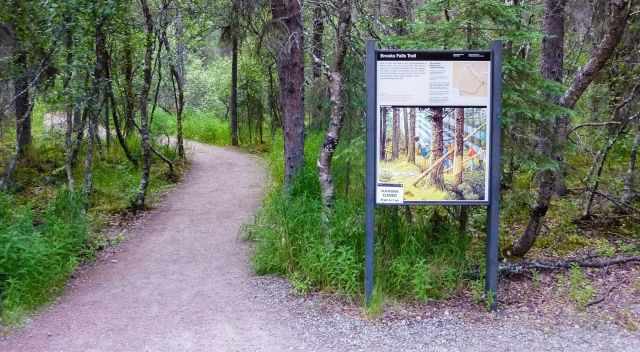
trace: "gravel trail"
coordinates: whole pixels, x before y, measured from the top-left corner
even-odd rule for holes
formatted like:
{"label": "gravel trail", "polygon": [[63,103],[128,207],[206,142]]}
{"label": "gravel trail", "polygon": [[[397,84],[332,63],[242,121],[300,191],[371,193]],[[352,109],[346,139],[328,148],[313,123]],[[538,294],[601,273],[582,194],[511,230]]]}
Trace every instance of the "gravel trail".
{"label": "gravel trail", "polygon": [[235,150],[190,143],[191,168],[184,180],[164,200],[130,231],[130,237],[113,256],[78,274],[59,300],[28,321],[26,325],[0,340],[0,352],[37,351],[115,351],[119,352],[160,351],[493,351],[640,351],[640,337],[615,327],[588,327],[566,326],[538,327],[528,323],[499,317],[483,323],[471,322],[446,314],[433,318],[386,321],[369,321],[352,314],[325,308],[318,298],[294,296],[285,280],[269,277],[255,277],[250,270],[248,245],[240,237],[241,225],[250,221],[262,198],[266,179],[264,167],[257,158]]}

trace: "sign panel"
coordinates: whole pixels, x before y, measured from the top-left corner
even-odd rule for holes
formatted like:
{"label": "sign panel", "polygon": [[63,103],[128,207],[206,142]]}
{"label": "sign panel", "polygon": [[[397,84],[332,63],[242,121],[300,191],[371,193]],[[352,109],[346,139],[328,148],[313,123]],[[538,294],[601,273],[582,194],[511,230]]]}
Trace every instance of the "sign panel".
{"label": "sign panel", "polygon": [[438,52],[376,51],[377,118],[376,123],[376,204],[448,203],[488,204],[489,174],[491,78],[491,52]]}

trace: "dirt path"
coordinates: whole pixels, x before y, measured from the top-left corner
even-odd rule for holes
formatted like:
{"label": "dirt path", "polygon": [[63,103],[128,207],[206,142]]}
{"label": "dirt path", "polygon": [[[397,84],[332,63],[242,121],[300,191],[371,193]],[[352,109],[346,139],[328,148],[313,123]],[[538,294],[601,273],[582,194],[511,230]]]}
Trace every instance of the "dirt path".
{"label": "dirt path", "polygon": [[238,237],[241,225],[249,221],[258,206],[263,193],[265,171],[257,158],[229,149],[194,144],[190,144],[192,168],[181,184],[169,194],[159,207],[145,216],[114,256],[79,274],[59,301],[28,322],[25,326],[0,342],[0,351],[105,351],[123,352],[158,351],[342,351],[582,351],[600,350],[637,351],[640,344],[638,336],[613,327],[539,326],[516,319],[494,316],[484,321],[472,322],[451,315],[446,311],[423,317],[386,322],[362,320],[355,312],[344,312],[340,306],[329,307],[315,296],[299,297],[292,295],[285,280],[269,277],[259,278],[251,274],[247,245]]}
{"label": "dirt path", "polygon": [[74,281],[73,285],[57,303],[34,319],[26,328],[0,344],[0,351],[232,351],[261,346],[270,346],[276,350],[282,350],[279,344],[292,339],[289,330],[273,322],[278,315],[277,308],[264,305],[253,299],[246,249],[239,237],[240,228],[256,210],[262,195],[266,172],[257,159],[237,151],[192,144],[192,168],[182,183],[134,229],[135,234],[114,257]]}

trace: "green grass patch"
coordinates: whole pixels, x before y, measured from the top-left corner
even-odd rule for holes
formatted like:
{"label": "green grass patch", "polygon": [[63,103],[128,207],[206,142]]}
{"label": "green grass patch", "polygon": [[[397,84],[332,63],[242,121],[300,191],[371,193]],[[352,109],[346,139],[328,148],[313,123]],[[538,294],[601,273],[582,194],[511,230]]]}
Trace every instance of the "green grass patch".
{"label": "green grass patch", "polygon": [[[209,113],[195,110],[185,110],[183,118],[183,138],[213,145],[228,145],[231,143],[230,138],[230,129],[229,122],[218,118]],[[157,134],[169,136],[175,136],[177,132],[175,115],[160,109],[157,109],[154,115],[152,128]]]}

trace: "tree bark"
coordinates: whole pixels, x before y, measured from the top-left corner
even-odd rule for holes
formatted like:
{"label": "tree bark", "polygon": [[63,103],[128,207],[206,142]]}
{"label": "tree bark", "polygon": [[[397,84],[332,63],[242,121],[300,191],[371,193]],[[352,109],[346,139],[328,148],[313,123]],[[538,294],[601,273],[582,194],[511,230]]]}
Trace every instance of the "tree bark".
{"label": "tree bark", "polygon": [[138,192],[133,205],[134,209],[139,210],[143,209],[145,205],[146,195],[150,179],[151,159],[151,146],[149,126],[148,101],[152,78],[152,66],[154,47],[154,26],[147,0],[140,0],[145,23],[145,48],[143,72],[143,83],[140,95],[140,118],[141,124],[140,128],[142,153],[142,175]]}
{"label": "tree bark", "polygon": [[329,84],[331,107],[331,114],[330,123],[319,156],[317,163],[319,177],[322,193],[322,199],[325,210],[333,208],[335,193],[331,170],[332,159],[340,139],[340,133],[343,126],[344,114],[344,84],[343,80],[344,76],[345,60],[350,40],[351,22],[351,0],[336,0],[336,6],[338,13],[338,23],[336,37],[336,46],[333,67],[329,76]]}
{"label": "tree bark", "polygon": [[304,51],[302,10],[301,0],[271,0],[271,10],[273,18],[282,28],[279,32],[281,45],[277,57],[280,88],[280,97],[283,110],[284,140],[285,184],[286,188],[290,188],[295,178],[304,166]]}
{"label": "tree bark", "polygon": [[[444,130],[443,125],[444,117],[442,108],[431,108],[432,116],[432,144],[431,159],[434,163],[444,156],[444,145],[443,134]],[[431,172],[430,177],[430,184],[440,190],[444,190],[444,180],[443,175],[444,165],[441,161]]]}
{"label": "tree bark", "polygon": [[454,185],[459,186],[463,181],[464,159],[464,125],[465,119],[464,108],[455,108],[455,144],[453,172],[454,176]]}

